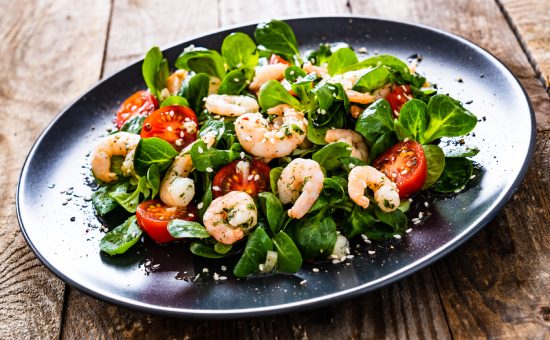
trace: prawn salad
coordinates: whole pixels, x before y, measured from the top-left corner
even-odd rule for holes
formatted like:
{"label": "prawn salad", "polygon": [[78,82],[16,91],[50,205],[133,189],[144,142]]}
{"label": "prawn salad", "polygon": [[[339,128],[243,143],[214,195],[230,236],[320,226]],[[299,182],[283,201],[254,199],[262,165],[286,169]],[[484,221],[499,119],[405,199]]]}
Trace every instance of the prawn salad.
{"label": "prawn salad", "polygon": [[409,228],[406,214],[412,196],[423,190],[450,193],[461,191],[472,176],[472,162],[469,158],[479,151],[474,147],[464,145],[459,138],[473,131],[478,119],[458,101],[441,93],[416,71],[416,63],[407,63],[391,55],[364,55],[345,43],[322,44],[315,50],[301,54],[293,30],[284,22],[274,20],[257,25],[253,38],[239,31],[224,38],[220,52],[192,45],[185,48],[175,62],[175,71],[171,72],[167,60],[156,46],[147,53],[142,66],[143,77],[148,89],[135,93],[122,104],[116,115],[116,130],[101,140],[91,154],[92,171],[99,186],[91,198],[97,214],[103,218],[115,210],[125,210],[129,216],[126,221],[108,232],[100,242],[101,250],[111,255],[122,254],[139,241],[144,233],[158,244],[188,239],[191,252],[198,256],[215,259],[229,257],[237,259],[232,273],[237,277],[247,277],[271,272],[296,273],[304,260],[331,260],[338,262],[350,255],[349,240],[356,237],[379,241],[401,237]]}

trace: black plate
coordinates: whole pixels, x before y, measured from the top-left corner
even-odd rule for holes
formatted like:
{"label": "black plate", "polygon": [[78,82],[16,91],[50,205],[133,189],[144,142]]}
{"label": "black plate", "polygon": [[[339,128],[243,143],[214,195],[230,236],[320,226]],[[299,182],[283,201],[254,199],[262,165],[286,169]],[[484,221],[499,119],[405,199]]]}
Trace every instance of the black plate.
{"label": "black plate", "polygon": [[[441,93],[448,93],[464,102],[473,101],[466,106],[481,119],[473,134],[465,138],[466,142],[477,145],[481,151],[474,159],[480,166],[472,183],[466,190],[450,198],[439,197],[427,198],[430,207],[424,207],[425,196],[415,199],[415,210],[430,214],[426,221],[400,240],[370,245],[360,242],[355,256],[348,264],[317,264],[320,273],[312,272],[314,266],[306,264],[296,276],[275,275],[258,279],[215,281],[211,278],[214,272],[224,276],[220,262],[203,260],[192,257],[184,245],[157,246],[146,242],[124,255],[112,258],[99,252],[98,243],[102,235],[89,198],[91,194],[88,152],[111,124],[113,116],[121,102],[136,90],[145,88],[141,76],[141,60],[101,82],[65,110],[47,127],[30,152],[21,174],[17,197],[18,216],[22,231],[30,246],[40,260],[59,277],[76,288],[100,299],[123,306],[150,312],[183,316],[222,318],[268,314],[311,307],[348,298],[375,289],[406,276],[442,257],[470,237],[493,218],[514,193],[525,173],[534,148],[534,114],[524,90],[506,67],[486,51],[459,37],[429,27],[369,18],[324,17],[291,19],[286,21],[292,26],[303,49],[314,48],[321,42],[345,41],[357,48],[366,47],[370,53],[389,53],[404,59],[413,54],[421,54],[423,58],[418,70],[438,85]],[[219,49],[224,36],[234,31],[253,32],[255,24],[223,30],[191,39],[164,51],[171,65],[183,48],[190,44]],[[202,275],[193,283],[193,278],[198,272]],[[375,255],[368,255],[367,250],[376,250]],[[209,269],[208,274],[201,272],[204,267]]]}

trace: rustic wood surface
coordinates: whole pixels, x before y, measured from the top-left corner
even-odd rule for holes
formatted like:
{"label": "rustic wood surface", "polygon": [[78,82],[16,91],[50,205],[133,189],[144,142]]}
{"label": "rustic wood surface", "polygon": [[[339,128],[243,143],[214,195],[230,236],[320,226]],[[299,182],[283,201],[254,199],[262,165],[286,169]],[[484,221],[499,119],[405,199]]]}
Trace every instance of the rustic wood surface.
{"label": "rustic wood surface", "polygon": [[[1,109],[7,126],[0,134],[0,160],[4,165],[0,181],[0,338],[158,338],[470,338],[550,338],[550,172],[550,99],[541,81],[550,75],[550,49],[548,29],[550,5],[544,0],[410,1],[365,1],[354,0],[278,1],[209,0],[161,1],[114,0],[77,2],[45,0],[39,3],[0,1],[5,14],[0,17],[1,53],[0,70],[4,76],[0,86]],[[134,312],[95,300],[65,285],[39,263],[23,240],[15,218],[14,193],[22,163],[35,138],[56,113],[96,81],[141,56],[152,45],[163,45],[225,25],[278,16],[333,13],[377,16],[432,25],[465,37],[490,51],[506,64],[520,80],[531,98],[537,117],[537,149],[528,174],[512,200],[490,225],[453,253],[437,263],[403,280],[357,299],[321,309],[287,315],[230,321],[203,321],[174,319]],[[41,116],[32,111],[39,104]]]}

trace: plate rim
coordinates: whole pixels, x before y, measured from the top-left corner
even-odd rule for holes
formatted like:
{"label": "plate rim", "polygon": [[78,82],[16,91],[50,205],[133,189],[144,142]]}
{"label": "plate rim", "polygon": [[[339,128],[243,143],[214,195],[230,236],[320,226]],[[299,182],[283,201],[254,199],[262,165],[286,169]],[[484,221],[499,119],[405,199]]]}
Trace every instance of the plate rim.
{"label": "plate rim", "polygon": [[[157,315],[195,319],[235,319],[241,317],[252,317],[281,314],[287,312],[308,310],[351,299],[395,282],[427,267],[452,252],[476,234],[496,217],[513,196],[521,184],[533,159],[536,146],[536,119],[534,110],[528,94],[515,74],[491,52],[469,40],[456,34],[431,26],[408,21],[396,20],[370,16],[342,14],[277,16],[274,19],[286,21],[297,21],[311,19],[354,19],[375,21],[391,25],[406,25],[431,31],[466,45],[487,57],[491,62],[500,66],[510,75],[522,92],[530,113],[531,125],[529,145],[518,174],[507,190],[499,195],[499,202],[483,217],[469,229],[464,231],[446,243],[434,253],[426,255],[412,263],[374,281],[330,294],[289,303],[250,308],[232,309],[201,309],[179,308],[154,305],[127,298],[116,297],[111,294],[104,294],[80,284],[64,274],[43,257],[29,237],[23,224],[20,200],[24,176],[28,170],[29,161],[34,155],[48,132],[66,112],[86,95],[126,69],[141,62],[144,58],[135,58],[106,77],[97,81],[63,109],[46,125],[33,144],[25,158],[19,177],[16,189],[15,201],[18,224],[26,242],[40,262],[57,277],[74,288],[92,297],[105,302],[140,312],[153,313]],[[265,18],[260,20],[246,21],[238,24],[230,25],[192,35],[162,47],[161,51],[207,36],[264,22],[269,19]]]}

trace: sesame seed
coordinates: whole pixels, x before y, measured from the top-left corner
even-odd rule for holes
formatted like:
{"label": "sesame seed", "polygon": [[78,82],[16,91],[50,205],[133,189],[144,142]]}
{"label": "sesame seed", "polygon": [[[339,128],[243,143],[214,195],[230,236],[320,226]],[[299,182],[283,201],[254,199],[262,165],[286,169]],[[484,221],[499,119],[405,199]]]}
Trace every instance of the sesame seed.
{"label": "sesame seed", "polygon": [[220,275],[219,280],[227,280],[227,277],[225,276],[221,276]]}
{"label": "sesame seed", "polygon": [[341,262],[339,259],[336,259],[332,260],[332,262],[333,264],[337,264]]}
{"label": "sesame seed", "polygon": [[224,265],[222,265],[221,268],[222,271],[226,271],[227,269],[228,268]]}
{"label": "sesame seed", "polygon": [[203,148],[199,146],[197,150],[198,150],[199,153],[203,153],[204,152]]}
{"label": "sesame seed", "polygon": [[427,207],[429,206],[429,204],[426,200],[426,202],[424,202],[424,206]]}
{"label": "sesame seed", "polygon": [[215,281],[219,280],[219,274],[216,273],[216,271],[213,275],[214,280],[217,280]]}
{"label": "sesame seed", "polygon": [[151,267],[154,269],[158,269],[160,266],[160,264],[155,264]]}
{"label": "sesame seed", "polygon": [[330,257],[333,259],[337,259],[340,257],[338,255],[332,254]]}
{"label": "sesame seed", "polygon": [[234,82],[238,83],[239,82],[239,78],[234,78],[234,80],[233,78]]}
{"label": "sesame seed", "polygon": [[210,167],[207,167],[205,170],[207,171],[205,172],[212,173],[213,171],[214,170]]}
{"label": "sesame seed", "polygon": [[342,256],[340,259],[341,262],[345,262],[346,258],[346,256]]}
{"label": "sesame seed", "polygon": [[350,169],[353,169],[356,165],[352,163],[350,163],[349,166]]}
{"label": "sesame seed", "polygon": [[240,153],[240,158],[243,159],[245,158],[245,153],[243,152]]}
{"label": "sesame seed", "polygon": [[352,254],[346,256],[347,259],[351,259],[354,258],[354,255],[350,255]]}
{"label": "sesame seed", "polygon": [[319,269],[317,268],[313,268],[312,271],[316,273],[320,272],[319,271]]}
{"label": "sesame seed", "polygon": [[257,175],[254,175],[254,181],[258,181],[260,178],[259,174],[255,174]]}
{"label": "sesame seed", "polygon": [[166,130],[170,132],[174,131],[173,130],[172,126],[168,126],[167,128],[166,126]]}
{"label": "sesame seed", "polygon": [[247,179],[249,181],[250,181],[254,178],[254,174],[253,176],[252,174],[248,176]]}
{"label": "sesame seed", "polygon": [[401,235],[397,234],[394,234],[393,237],[397,239],[401,239]]}
{"label": "sesame seed", "polygon": [[219,186],[214,186],[213,185],[212,190],[216,191],[220,191],[221,190]]}
{"label": "sesame seed", "polygon": [[201,201],[197,206],[198,209],[202,209],[204,205],[203,201],[202,203]]}
{"label": "sesame seed", "polygon": [[411,232],[412,230],[412,228],[409,228],[406,230],[405,231],[407,234]]}
{"label": "sesame seed", "polygon": [[423,218],[423,213],[421,212],[418,213],[418,218],[421,219]]}
{"label": "sesame seed", "polygon": [[193,213],[190,213],[189,212],[188,217],[192,217],[191,218],[195,216]]}
{"label": "sesame seed", "polygon": [[204,273],[208,273],[209,271],[209,269],[207,268],[203,268],[202,271]]}
{"label": "sesame seed", "polygon": [[376,252],[372,250],[369,250],[368,253],[370,255],[374,255]]}

